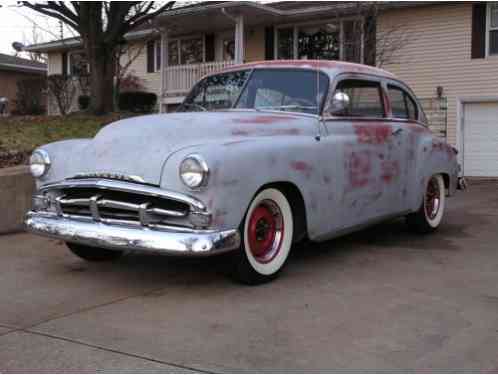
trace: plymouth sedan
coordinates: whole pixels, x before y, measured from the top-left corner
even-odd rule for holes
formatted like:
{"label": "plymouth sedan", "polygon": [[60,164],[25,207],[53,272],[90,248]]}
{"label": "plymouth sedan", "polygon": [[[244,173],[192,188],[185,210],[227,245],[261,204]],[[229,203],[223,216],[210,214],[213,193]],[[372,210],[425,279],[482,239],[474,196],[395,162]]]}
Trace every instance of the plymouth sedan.
{"label": "plymouth sedan", "polygon": [[33,198],[33,210],[27,213],[25,223],[31,232],[63,240],[74,254],[89,261],[112,260],[129,251],[179,255],[209,255],[231,252],[233,272],[241,282],[254,284],[272,280],[283,268],[293,244],[301,240],[324,241],[386,219],[404,216],[409,226],[421,233],[432,232],[441,225],[448,196],[452,196],[459,185],[457,151],[430,131],[422,107],[408,86],[386,71],[362,65],[329,61],[272,61],[235,66],[203,78],[193,88],[176,113],[136,117],[118,121],[105,127],[92,139],[76,139],[49,144],[34,151],[29,165],[39,187]]}

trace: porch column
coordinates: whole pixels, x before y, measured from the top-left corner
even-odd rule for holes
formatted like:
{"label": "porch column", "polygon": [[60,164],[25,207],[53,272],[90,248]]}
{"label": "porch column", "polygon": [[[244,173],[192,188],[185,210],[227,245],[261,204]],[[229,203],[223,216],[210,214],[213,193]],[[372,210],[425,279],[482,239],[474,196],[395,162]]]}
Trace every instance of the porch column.
{"label": "porch column", "polygon": [[244,41],[244,19],[242,15],[235,16],[235,63],[240,64],[244,62],[244,54],[245,50]]}
{"label": "porch column", "polygon": [[160,79],[160,92],[158,96],[159,104],[159,113],[167,112],[163,107],[163,101],[167,87],[167,80],[166,69],[168,65],[168,29],[161,29],[161,56]]}

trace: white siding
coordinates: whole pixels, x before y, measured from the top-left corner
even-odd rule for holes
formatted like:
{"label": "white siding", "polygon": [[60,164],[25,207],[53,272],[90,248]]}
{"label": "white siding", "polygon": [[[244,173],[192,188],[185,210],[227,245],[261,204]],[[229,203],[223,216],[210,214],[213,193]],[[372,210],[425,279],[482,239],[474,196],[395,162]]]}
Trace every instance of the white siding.
{"label": "white siding", "polygon": [[62,54],[59,52],[53,52],[48,54],[48,75],[59,74],[63,73],[62,72]]}
{"label": "white siding", "polygon": [[441,4],[407,9],[387,11],[380,16],[378,22],[379,35],[384,35],[386,31],[397,27],[404,28],[412,33],[408,39],[409,43],[399,51],[391,63],[385,64],[383,68],[394,73],[401,79],[409,84],[418,97],[436,97],[436,86],[443,86],[444,94],[448,99],[448,141],[456,145],[457,103],[457,97],[473,97],[498,95],[498,56],[490,57],[483,59],[471,59],[472,3],[450,4]]}
{"label": "white siding", "polygon": [[136,42],[132,44],[128,51],[121,58],[124,65],[129,59],[133,59],[132,63],[128,66],[127,72],[140,78],[140,79],[145,91],[154,92],[159,96],[161,75],[159,71],[152,73],[147,73],[147,50],[145,42]]}

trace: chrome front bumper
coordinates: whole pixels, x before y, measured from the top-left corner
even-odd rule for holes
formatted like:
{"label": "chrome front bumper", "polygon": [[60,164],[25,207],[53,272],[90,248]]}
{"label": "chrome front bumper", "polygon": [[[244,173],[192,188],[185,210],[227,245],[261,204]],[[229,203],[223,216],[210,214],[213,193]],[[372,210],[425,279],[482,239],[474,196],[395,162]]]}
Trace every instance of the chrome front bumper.
{"label": "chrome front bumper", "polygon": [[60,239],[64,241],[77,243],[89,246],[120,250],[127,250],[143,252],[150,252],[173,255],[212,255],[222,253],[239,248],[240,244],[240,235],[238,230],[219,231],[186,229],[173,227],[159,230],[140,227],[129,227],[89,221],[89,222],[72,219],[46,213],[29,211],[25,216],[25,225],[28,231],[44,236]]}

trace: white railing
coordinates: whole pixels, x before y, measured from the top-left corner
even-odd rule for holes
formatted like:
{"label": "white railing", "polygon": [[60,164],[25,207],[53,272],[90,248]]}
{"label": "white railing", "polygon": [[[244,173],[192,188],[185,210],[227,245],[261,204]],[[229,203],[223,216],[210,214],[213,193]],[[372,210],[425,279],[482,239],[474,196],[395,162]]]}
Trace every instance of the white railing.
{"label": "white railing", "polygon": [[165,73],[163,76],[164,81],[163,83],[164,91],[163,96],[176,96],[185,95],[200,78],[208,74],[216,72],[224,68],[234,64],[234,61],[217,61],[211,62],[185,65],[169,66],[165,68]]}

